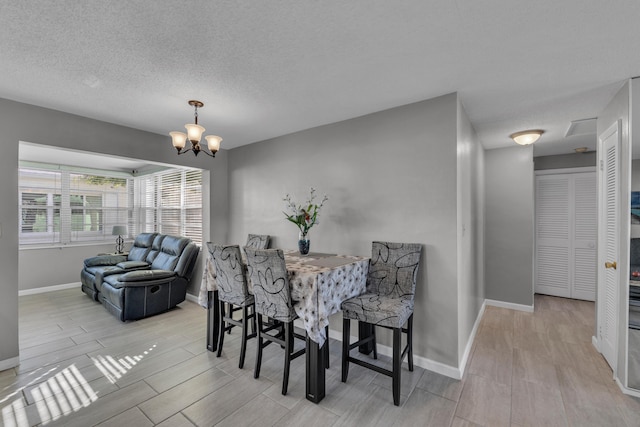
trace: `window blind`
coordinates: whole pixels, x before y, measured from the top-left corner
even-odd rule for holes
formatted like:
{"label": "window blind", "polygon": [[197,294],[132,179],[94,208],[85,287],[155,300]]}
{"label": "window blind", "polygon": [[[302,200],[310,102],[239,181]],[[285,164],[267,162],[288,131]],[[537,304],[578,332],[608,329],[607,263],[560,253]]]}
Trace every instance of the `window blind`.
{"label": "window blind", "polygon": [[112,240],[111,230],[114,225],[126,224],[129,216],[128,189],[133,183],[130,179],[75,173],[63,170],[57,171],[19,168],[19,234],[20,244],[66,244],[76,242]]}
{"label": "window blind", "polygon": [[172,235],[189,237],[198,245],[202,246],[202,172],[197,170],[180,170],[174,169],[136,178],[133,190],[133,196],[135,207],[130,226],[138,232],[155,232]]}
{"label": "window blind", "polygon": [[19,168],[19,190],[20,244],[66,244],[76,242],[112,241],[111,231],[114,225],[127,225],[130,238],[141,232],[153,232],[188,237],[202,246],[202,171],[194,170],[171,169],[140,177],[128,178],[109,177],[98,174],[83,174],[70,171],[32,168]]}

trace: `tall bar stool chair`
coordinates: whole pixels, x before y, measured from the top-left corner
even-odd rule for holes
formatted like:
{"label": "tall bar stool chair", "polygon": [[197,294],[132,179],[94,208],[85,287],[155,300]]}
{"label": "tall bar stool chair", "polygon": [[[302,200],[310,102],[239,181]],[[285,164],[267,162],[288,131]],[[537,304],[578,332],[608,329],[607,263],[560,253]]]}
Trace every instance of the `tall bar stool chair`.
{"label": "tall bar stool chair", "polygon": [[270,242],[270,235],[251,234],[251,233],[247,236],[247,241],[244,247],[248,247],[258,249],[268,249]]}
{"label": "tall bar stool chair", "polygon": [[[251,234],[251,233],[247,236],[247,241],[245,247],[250,247],[258,249],[268,249],[270,242],[270,235]],[[233,318],[233,314],[238,311],[242,310],[242,307],[229,305],[228,306],[229,317]],[[231,334],[231,329],[236,325],[232,324],[226,329],[228,334]],[[255,333],[255,328],[251,330]]]}
{"label": "tall bar stool chair", "polygon": [[[243,368],[245,358],[247,341],[256,337],[255,310],[255,297],[249,293],[245,267],[242,261],[239,245],[226,245],[210,244],[209,249],[213,258],[216,271],[216,281],[218,288],[220,316],[220,324],[217,357],[221,356],[224,340],[224,332],[229,330],[234,326],[240,327],[242,332],[239,368]],[[237,320],[233,318],[234,306],[242,311],[242,320]],[[252,333],[248,334],[249,322],[251,326]],[[229,312],[225,310],[225,305],[229,305]]]}
{"label": "tall bar stool chair", "polygon": [[[422,247],[420,244],[381,242],[372,242],[372,255],[369,268],[365,293],[344,301],[341,305],[343,316],[342,383],[347,381],[350,362],[391,377],[394,405],[399,406],[401,378],[401,367],[404,357],[408,355],[408,370],[413,372],[412,332],[415,288]],[[350,355],[350,350],[373,341],[373,356],[377,358],[375,335],[375,327],[382,327],[393,330],[393,355],[392,370],[385,369]],[[371,325],[372,332],[370,336],[365,337],[350,345],[350,323],[351,319]],[[407,334],[405,347],[402,351],[402,332]]]}
{"label": "tall bar stool chair", "polygon": [[[298,338],[304,341],[306,337],[294,332],[293,321],[298,317],[293,307],[283,251],[279,249],[256,249],[245,247],[248,269],[255,299],[255,308],[257,313],[258,337],[257,353],[254,374],[254,378],[259,378],[263,349],[273,342],[285,348],[285,355],[282,394],[287,395],[290,366],[291,361],[305,353],[305,347],[294,352],[294,338]],[[263,316],[277,322],[264,323]]]}

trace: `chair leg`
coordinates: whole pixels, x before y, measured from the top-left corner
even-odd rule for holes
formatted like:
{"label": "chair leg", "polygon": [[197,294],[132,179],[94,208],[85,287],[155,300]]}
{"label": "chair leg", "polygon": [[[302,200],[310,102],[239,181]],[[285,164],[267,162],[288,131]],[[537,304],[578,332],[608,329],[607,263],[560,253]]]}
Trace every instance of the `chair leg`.
{"label": "chair leg", "polygon": [[324,349],[325,369],[329,369],[330,365],[330,360],[329,362],[330,357],[329,344],[329,327],[328,324],[325,328],[326,342],[325,340]]}
{"label": "chair leg", "polygon": [[219,304],[220,310],[219,319],[219,338],[217,356],[218,357],[222,356],[221,355],[224,340],[225,328],[225,309],[226,303],[220,300]]}
{"label": "chair leg", "polygon": [[373,337],[372,344],[373,342],[373,355],[374,359],[377,359],[377,349],[376,334],[376,330],[375,325],[372,324],[371,327],[371,334]]}
{"label": "chair leg", "polygon": [[408,361],[409,371],[413,371],[413,360],[412,341],[413,343],[412,337],[413,335],[412,330],[413,318],[413,314],[411,314],[408,320],[407,330],[407,334],[408,356]]}
{"label": "chair leg", "polygon": [[[230,302],[228,305],[228,307],[229,317],[233,317],[233,306]],[[231,333],[231,330],[233,326],[234,325],[229,325],[229,330],[228,328],[227,332],[230,336]]]}
{"label": "chair leg", "polygon": [[282,394],[285,395],[287,394],[291,356],[293,349],[292,341],[293,337],[292,330],[293,324],[292,322],[288,322],[284,324],[285,357],[284,366],[283,384],[282,387]]}
{"label": "chair leg", "polygon": [[241,345],[241,350],[239,364],[239,369],[242,369],[244,364],[247,344],[248,326],[248,307],[245,305],[243,308],[243,313],[241,337],[242,340]]}
{"label": "chair leg", "polygon": [[393,355],[392,384],[394,405],[399,406],[400,397],[401,377],[401,365],[402,361],[401,357],[402,351],[401,340],[402,328],[393,328]]}
{"label": "chair leg", "polygon": [[258,314],[257,317],[257,349],[255,365],[254,372],[254,377],[255,379],[259,378],[262,356],[263,345],[262,330],[263,325],[262,320],[262,315]]}
{"label": "chair leg", "polygon": [[251,325],[252,330],[252,334],[255,334],[256,332],[256,317],[257,317],[255,308],[255,304],[253,304],[251,305],[253,317]]}
{"label": "chair leg", "polygon": [[342,374],[341,381],[346,382],[348,375],[349,367],[349,363],[348,359],[349,355],[350,337],[350,319],[343,318],[343,329],[342,352]]}

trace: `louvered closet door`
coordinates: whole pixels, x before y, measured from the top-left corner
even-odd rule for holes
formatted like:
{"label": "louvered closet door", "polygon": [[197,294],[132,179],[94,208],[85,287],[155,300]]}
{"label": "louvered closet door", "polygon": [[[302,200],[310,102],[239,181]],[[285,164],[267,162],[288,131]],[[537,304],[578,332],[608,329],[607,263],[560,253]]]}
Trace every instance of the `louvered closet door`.
{"label": "louvered closet door", "polygon": [[572,298],[595,301],[596,293],[597,263],[597,180],[595,172],[574,175],[574,190],[575,212],[573,224],[574,238],[574,266]]}
{"label": "louvered closet door", "polygon": [[535,292],[550,295],[565,297],[571,297],[570,282],[570,271],[569,267],[570,257],[570,230],[569,216],[570,210],[569,175],[544,175],[536,177],[536,266],[535,273],[536,277]]}
{"label": "louvered closet door", "polygon": [[542,175],[536,177],[536,277],[535,292],[539,293],[577,299],[595,300],[596,269],[597,207],[596,178],[595,172],[565,173],[564,174]]}

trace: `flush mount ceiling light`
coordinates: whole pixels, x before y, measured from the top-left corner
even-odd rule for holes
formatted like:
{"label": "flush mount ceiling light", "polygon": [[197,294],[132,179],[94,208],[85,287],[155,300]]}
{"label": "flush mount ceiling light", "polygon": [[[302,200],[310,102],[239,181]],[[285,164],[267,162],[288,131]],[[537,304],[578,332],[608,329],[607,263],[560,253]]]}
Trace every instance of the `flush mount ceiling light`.
{"label": "flush mount ceiling light", "polygon": [[[194,123],[185,125],[187,132],[187,134],[175,131],[168,133],[172,138],[172,144],[177,149],[178,155],[191,151],[197,156],[201,152],[215,158],[215,154],[219,149],[222,138],[215,135],[204,136],[207,141],[208,151],[200,146],[200,141],[205,128],[199,125],[198,124],[198,108],[202,108],[204,105],[201,101],[191,100],[187,103],[195,108]],[[191,148],[184,150],[187,139],[192,143]]]}
{"label": "flush mount ceiling light", "polygon": [[532,130],[528,130],[514,133],[509,136],[518,144],[521,145],[528,145],[532,144],[537,141],[544,132],[543,130],[536,129]]}

